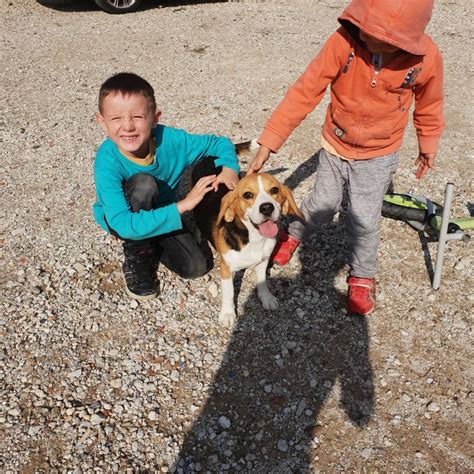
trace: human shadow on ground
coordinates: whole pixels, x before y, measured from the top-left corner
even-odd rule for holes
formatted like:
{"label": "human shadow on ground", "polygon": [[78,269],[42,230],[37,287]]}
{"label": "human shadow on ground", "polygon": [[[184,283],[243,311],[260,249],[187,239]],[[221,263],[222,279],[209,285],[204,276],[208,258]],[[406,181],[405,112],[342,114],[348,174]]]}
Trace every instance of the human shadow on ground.
{"label": "human shadow on ground", "polygon": [[[335,285],[336,277],[344,266],[345,258],[344,224],[337,222],[325,226],[316,236],[309,238],[300,251],[301,269],[297,275],[269,277],[270,289],[280,302],[280,308],[273,312],[263,310],[254,290],[245,303],[235,324],[227,350],[213,382],[206,402],[198,418],[186,436],[174,468],[178,472],[188,473],[197,470],[270,473],[309,472],[314,444],[319,437],[324,437],[325,428],[318,421],[321,410],[333,392],[337,395],[342,412],[353,425],[361,429],[367,425],[373,412],[374,396],[372,369],[369,358],[369,337],[366,317],[346,316],[343,297]],[[245,278],[254,278],[250,273]]]}
{"label": "human shadow on ground", "polygon": [[[36,0],[36,2],[43,6],[53,9],[57,11],[72,12],[96,11],[101,10],[94,0]],[[144,0],[138,11],[143,11],[160,8],[171,7],[184,7],[190,5],[219,3],[223,3],[227,0],[181,0],[183,1],[176,0],[172,1],[154,0]]]}

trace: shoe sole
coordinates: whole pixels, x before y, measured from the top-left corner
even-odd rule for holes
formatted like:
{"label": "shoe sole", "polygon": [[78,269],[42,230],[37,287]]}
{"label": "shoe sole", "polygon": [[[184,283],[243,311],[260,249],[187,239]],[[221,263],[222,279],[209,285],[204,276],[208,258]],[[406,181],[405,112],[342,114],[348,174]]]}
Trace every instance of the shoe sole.
{"label": "shoe sole", "polygon": [[129,296],[133,299],[140,301],[146,301],[154,299],[158,296],[157,292],[147,295],[139,295],[132,292],[127,286],[125,278],[123,278],[124,280],[124,284],[125,290],[128,296]]}
{"label": "shoe sole", "polygon": [[353,312],[347,311],[347,315],[348,314],[352,316],[367,316],[374,312],[375,308],[374,306],[371,310],[365,313]]}

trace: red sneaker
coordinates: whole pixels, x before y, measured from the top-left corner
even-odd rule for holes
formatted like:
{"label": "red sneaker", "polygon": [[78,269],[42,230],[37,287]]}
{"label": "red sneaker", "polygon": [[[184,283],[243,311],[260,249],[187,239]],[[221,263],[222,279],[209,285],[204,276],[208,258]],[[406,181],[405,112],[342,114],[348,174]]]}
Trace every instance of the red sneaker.
{"label": "red sneaker", "polygon": [[347,282],[349,286],[348,291],[347,311],[349,314],[368,315],[374,310],[376,289],[375,288],[375,278],[360,278],[353,276],[349,276]]}
{"label": "red sneaker", "polygon": [[289,262],[297,248],[300,245],[301,241],[290,235],[289,235],[283,230],[277,243],[273,251],[272,258],[271,256],[272,261],[282,266],[286,265]]}

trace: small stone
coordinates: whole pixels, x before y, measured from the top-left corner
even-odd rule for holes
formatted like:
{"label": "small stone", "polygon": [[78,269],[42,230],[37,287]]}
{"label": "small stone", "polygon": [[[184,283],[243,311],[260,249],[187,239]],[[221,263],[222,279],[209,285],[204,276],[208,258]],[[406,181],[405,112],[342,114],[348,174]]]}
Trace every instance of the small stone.
{"label": "small stone", "polygon": [[78,378],[81,376],[82,372],[82,370],[80,369],[79,369],[69,372],[68,377],[69,378],[71,379]]}
{"label": "small stone", "polygon": [[219,293],[218,290],[217,285],[213,282],[209,285],[208,290],[209,292],[212,297],[215,298],[217,297]]}
{"label": "small stone", "polygon": [[73,265],[73,269],[80,275],[84,274],[86,272],[86,268],[80,263],[76,263]]}
{"label": "small stone", "polygon": [[174,381],[180,380],[179,379],[180,375],[178,370],[173,370],[170,375],[170,378]]}
{"label": "small stone", "polygon": [[304,399],[301,399],[298,404],[297,406],[296,413],[296,417],[299,417],[303,412],[306,406],[306,403]]}
{"label": "small stone", "polygon": [[31,426],[28,431],[28,435],[33,436],[37,435],[41,429],[41,426]]}
{"label": "small stone", "polygon": [[37,397],[40,398],[44,398],[46,397],[46,393],[42,390],[40,389],[36,389],[34,392]]}
{"label": "small stone", "polygon": [[434,412],[439,412],[440,410],[440,409],[439,405],[432,401],[433,402],[428,403],[427,408],[429,411]]}
{"label": "small stone", "polygon": [[229,429],[231,425],[231,421],[226,417],[222,415],[219,419],[218,421],[220,426],[225,430]]}
{"label": "small stone", "polygon": [[363,448],[361,452],[362,457],[364,457],[366,459],[370,458],[372,455],[372,449],[370,448]]}
{"label": "small stone", "polygon": [[113,379],[110,383],[111,387],[116,388],[120,388],[122,384],[121,379],[117,378],[118,379]]}
{"label": "small stone", "polygon": [[286,440],[280,439],[277,444],[277,447],[279,451],[286,452],[288,451],[288,444]]}
{"label": "small stone", "polygon": [[155,410],[153,410],[148,413],[148,419],[152,421],[156,421],[158,418],[159,417]]}
{"label": "small stone", "polygon": [[94,414],[90,417],[90,421],[92,425],[97,425],[105,421],[102,417],[96,414]]}
{"label": "small stone", "polygon": [[93,293],[90,297],[91,301],[98,302],[101,298],[102,295],[100,293],[96,292],[97,293]]}
{"label": "small stone", "polygon": [[460,271],[466,270],[474,267],[474,258],[472,257],[462,257],[454,266],[455,270]]}

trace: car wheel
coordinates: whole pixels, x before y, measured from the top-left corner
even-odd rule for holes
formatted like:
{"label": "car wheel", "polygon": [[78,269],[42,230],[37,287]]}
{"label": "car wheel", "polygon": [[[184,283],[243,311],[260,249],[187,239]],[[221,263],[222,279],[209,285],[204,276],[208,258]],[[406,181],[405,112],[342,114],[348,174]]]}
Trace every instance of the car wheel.
{"label": "car wheel", "polygon": [[126,13],[136,11],[139,7],[143,0],[95,0],[95,2],[100,8],[109,13]]}

